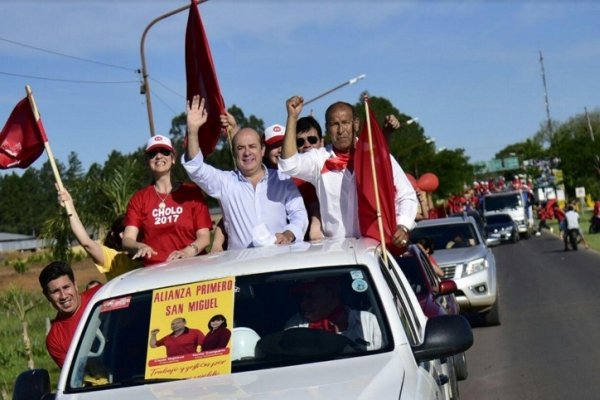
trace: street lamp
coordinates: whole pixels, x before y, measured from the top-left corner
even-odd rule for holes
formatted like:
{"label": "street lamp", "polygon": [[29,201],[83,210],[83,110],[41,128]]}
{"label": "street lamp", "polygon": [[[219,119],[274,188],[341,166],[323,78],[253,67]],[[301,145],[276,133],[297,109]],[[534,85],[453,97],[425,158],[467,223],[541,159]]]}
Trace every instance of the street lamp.
{"label": "street lamp", "polygon": [[[143,32],[140,44],[141,68],[141,72],[143,83],[140,89],[140,94],[145,95],[151,137],[155,135],[155,130],[152,107],[149,82],[148,81],[148,75],[146,63],[144,46],[146,37],[151,27],[158,22],[166,18],[181,12],[187,10],[191,7],[191,2],[190,4],[183,6],[156,18],[150,22]],[[198,4],[202,3],[208,0],[194,0]]]}

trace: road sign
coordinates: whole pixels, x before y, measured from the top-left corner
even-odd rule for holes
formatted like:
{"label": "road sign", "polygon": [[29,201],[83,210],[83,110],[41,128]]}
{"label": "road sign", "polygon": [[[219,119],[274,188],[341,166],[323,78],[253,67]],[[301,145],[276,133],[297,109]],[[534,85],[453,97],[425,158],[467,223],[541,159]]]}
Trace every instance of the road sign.
{"label": "road sign", "polygon": [[586,193],[585,192],[585,187],[576,187],[575,189],[575,193],[577,198],[585,198]]}

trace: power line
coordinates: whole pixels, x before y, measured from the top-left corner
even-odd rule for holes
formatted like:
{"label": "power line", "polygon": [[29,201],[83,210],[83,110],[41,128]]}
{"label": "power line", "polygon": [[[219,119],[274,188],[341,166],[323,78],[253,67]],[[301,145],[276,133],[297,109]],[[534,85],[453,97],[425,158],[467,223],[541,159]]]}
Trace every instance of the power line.
{"label": "power line", "polygon": [[169,91],[173,94],[183,99],[185,99],[185,96],[181,94],[173,89],[172,89],[156,79],[150,76],[149,77],[150,79],[158,84],[164,88]]}
{"label": "power line", "polygon": [[139,69],[121,66],[107,63],[84,58],[54,51],[45,49],[27,44],[15,41],[0,37],[0,41],[8,42],[9,43],[20,46],[51,54],[59,56],[73,59],[84,62],[100,65],[108,67],[130,71],[137,73]]}
{"label": "power line", "polygon": [[152,95],[155,97],[167,108],[175,115],[178,115],[182,113],[180,112],[178,112],[171,107],[166,101],[156,94],[154,91]]}
{"label": "power line", "polygon": [[93,84],[120,84],[139,83],[135,80],[131,81],[104,81],[82,80],[76,80],[56,78],[45,77],[29,75],[11,73],[2,71],[0,71],[0,75],[14,76],[23,78],[50,81],[66,82],[70,83]]}

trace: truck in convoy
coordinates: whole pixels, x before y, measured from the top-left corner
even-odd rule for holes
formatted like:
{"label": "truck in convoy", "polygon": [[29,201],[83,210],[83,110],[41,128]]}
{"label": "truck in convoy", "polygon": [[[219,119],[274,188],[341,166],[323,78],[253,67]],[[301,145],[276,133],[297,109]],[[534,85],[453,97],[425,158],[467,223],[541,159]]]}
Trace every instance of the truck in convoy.
{"label": "truck in convoy", "polygon": [[480,204],[481,213],[485,219],[487,216],[495,214],[506,214],[510,215],[517,225],[519,233],[522,237],[529,238],[533,231],[532,201],[528,192],[524,190],[514,190],[487,194],[481,199]]}

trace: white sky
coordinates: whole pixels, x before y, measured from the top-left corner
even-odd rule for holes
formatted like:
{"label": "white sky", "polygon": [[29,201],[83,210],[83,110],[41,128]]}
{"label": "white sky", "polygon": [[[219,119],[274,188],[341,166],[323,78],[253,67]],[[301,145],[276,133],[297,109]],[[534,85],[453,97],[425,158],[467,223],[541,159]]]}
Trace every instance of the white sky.
{"label": "white sky", "polygon": [[[200,6],[226,106],[234,104],[264,120],[265,125],[285,122],[285,99],[297,93],[309,99],[358,75],[367,74],[366,79],[339,90],[308,107],[322,123],[325,108],[334,100],[356,102],[362,90],[389,99],[402,112],[416,118],[439,148],[464,148],[472,161],[487,160],[505,146],[533,136],[546,119],[539,55],[543,51],[552,119],[563,121],[581,112],[598,108],[600,89],[600,1],[383,1],[349,0],[299,1],[210,0]],[[150,135],[144,96],[139,94],[140,40],[144,28],[157,16],[187,4],[187,0],[58,1],[0,0],[0,54],[0,126],[4,124],[14,106],[25,94],[24,85],[31,85],[56,158],[66,163],[69,151],[76,151],[86,170],[92,162],[103,163],[112,149],[128,153],[143,145]],[[184,110],[185,78],[183,50],[187,11],[157,23],[149,32],[145,45],[157,133],[167,133],[172,118]],[[18,46],[11,41],[125,68],[107,67]],[[113,84],[88,84],[34,78],[129,83]],[[44,155],[33,165],[38,167],[47,159]]]}

